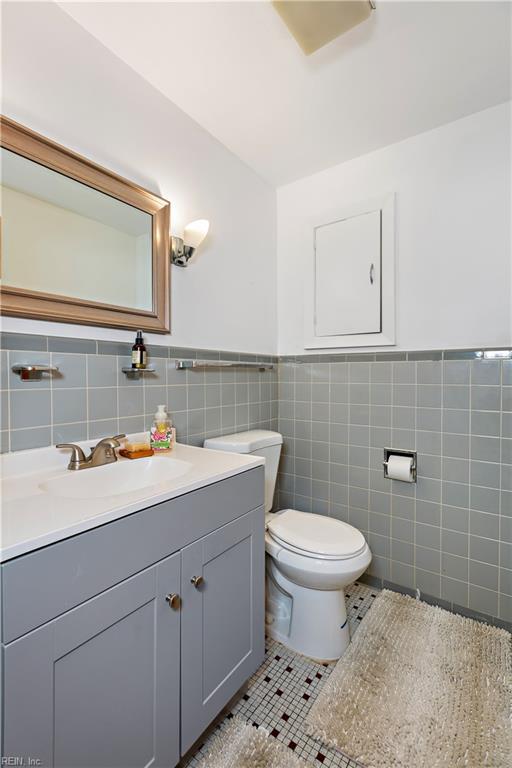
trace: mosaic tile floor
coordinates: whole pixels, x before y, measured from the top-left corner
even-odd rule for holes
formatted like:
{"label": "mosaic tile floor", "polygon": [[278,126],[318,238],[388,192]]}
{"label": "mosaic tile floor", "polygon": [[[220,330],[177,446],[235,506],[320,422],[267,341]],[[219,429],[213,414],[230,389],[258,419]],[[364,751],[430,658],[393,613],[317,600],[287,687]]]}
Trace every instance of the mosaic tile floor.
{"label": "mosaic tile floor", "polygon": [[[247,693],[234,705],[226,720],[235,714],[268,731],[272,737],[276,738],[314,766],[329,768],[360,768],[359,764],[351,760],[335,749],[331,749],[305,734],[303,725],[305,717],[326,680],[334,668],[335,664],[322,665],[305,658],[289,650],[276,641],[267,639],[265,661],[248,683]],[[351,635],[353,635],[379,591],[357,582],[346,589],[347,607]],[[191,758],[181,764],[185,768],[197,768],[208,744],[208,739]],[[217,728],[222,728],[224,720]]]}

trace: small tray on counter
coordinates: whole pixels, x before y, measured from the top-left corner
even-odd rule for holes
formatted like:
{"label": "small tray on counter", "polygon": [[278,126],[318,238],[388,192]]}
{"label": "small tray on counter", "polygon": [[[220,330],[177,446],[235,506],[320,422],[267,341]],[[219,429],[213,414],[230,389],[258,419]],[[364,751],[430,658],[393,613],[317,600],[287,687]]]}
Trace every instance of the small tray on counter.
{"label": "small tray on counter", "polygon": [[135,459],[153,456],[154,454],[154,450],[150,448],[150,449],[138,451],[129,451],[125,449],[120,449],[118,454],[126,458],[131,459]]}

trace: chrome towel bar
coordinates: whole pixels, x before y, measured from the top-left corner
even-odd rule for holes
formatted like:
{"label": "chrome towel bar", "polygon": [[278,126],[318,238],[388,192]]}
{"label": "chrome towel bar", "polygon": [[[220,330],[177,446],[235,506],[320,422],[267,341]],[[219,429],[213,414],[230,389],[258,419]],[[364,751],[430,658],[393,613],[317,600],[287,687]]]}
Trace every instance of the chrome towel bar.
{"label": "chrome towel bar", "polygon": [[237,361],[203,360],[187,360],[181,359],[176,361],[176,369],[180,370],[189,369],[227,368],[238,367],[257,369],[261,371],[271,370],[275,367],[272,363],[266,363]]}

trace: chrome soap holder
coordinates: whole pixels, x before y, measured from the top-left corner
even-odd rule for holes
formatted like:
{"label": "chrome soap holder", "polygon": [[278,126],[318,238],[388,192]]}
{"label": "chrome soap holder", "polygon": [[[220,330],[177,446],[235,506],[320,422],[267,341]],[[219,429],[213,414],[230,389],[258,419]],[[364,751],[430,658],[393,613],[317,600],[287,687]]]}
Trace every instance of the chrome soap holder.
{"label": "chrome soap holder", "polygon": [[16,364],[12,366],[12,372],[20,376],[20,379],[24,381],[33,380],[41,380],[43,374],[49,374],[50,376],[55,373],[58,373],[59,369],[57,366],[41,365]]}
{"label": "chrome soap holder", "polygon": [[128,379],[136,380],[140,380],[140,375],[146,373],[155,373],[155,366],[150,365],[143,368],[133,368],[129,366],[122,367],[122,372],[126,375]]}

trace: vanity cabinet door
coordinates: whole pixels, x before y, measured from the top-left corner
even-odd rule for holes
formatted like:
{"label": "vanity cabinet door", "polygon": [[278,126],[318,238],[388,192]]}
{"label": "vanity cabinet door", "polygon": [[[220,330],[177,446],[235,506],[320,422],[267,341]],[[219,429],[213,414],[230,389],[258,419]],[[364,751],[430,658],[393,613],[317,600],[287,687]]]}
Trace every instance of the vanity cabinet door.
{"label": "vanity cabinet door", "polygon": [[264,655],[264,510],[260,507],[185,548],[182,553],[182,675],[181,746],[183,755],[262,662]]}
{"label": "vanity cabinet door", "polygon": [[4,757],[24,757],[42,761],[34,764],[59,768],[131,768],[175,766],[179,759],[180,611],[172,609],[165,598],[168,593],[179,592],[181,555],[177,553],[4,647]]}

